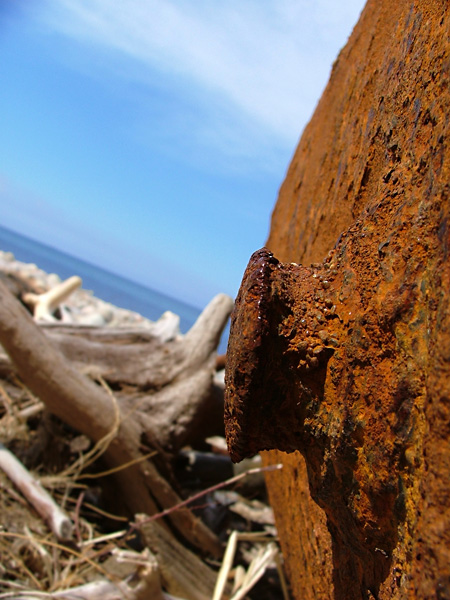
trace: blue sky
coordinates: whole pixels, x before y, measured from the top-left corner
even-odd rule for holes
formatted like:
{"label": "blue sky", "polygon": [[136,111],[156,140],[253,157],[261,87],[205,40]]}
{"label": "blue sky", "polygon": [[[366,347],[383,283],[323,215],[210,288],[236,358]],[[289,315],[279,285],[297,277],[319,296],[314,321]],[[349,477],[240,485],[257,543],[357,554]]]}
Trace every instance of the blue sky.
{"label": "blue sky", "polygon": [[235,296],[250,253],[264,244],[269,230],[271,213],[295,147],[328,79],[332,63],[347,39],[363,7],[363,0],[201,0],[4,0],[0,5],[0,115],[0,224],[6,227],[202,308],[219,291]]}

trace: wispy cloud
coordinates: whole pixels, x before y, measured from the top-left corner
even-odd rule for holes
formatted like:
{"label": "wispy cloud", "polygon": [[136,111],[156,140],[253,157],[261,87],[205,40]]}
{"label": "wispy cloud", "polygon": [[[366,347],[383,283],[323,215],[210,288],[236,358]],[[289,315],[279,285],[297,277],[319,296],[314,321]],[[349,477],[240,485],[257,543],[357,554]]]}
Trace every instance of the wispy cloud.
{"label": "wispy cloud", "polygon": [[199,136],[206,138],[212,135],[211,122],[216,118],[216,126],[225,119],[227,127],[233,127],[240,132],[241,142],[250,131],[258,144],[269,137],[274,144],[292,147],[311,113],[329,74],[331,64],[350,32],[362,7],[363,0],[348,0],[344,3],[337,3],[333,0],[233,0],[212,2],[208,0],[124,0],[117,2],[106,0],[47,0],[40,15],[48,26],[85,44],[98,45],[132,59],[145,68],[164,74],[170,85],[195,98],[206,114]]}

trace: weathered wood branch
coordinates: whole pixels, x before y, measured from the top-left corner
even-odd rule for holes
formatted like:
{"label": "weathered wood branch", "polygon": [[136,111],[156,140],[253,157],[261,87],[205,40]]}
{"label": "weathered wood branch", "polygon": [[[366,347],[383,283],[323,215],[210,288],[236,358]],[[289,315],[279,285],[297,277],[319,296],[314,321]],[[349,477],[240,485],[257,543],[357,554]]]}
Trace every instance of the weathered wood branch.
{"label": "weathered wood branch", "polygon": [[[94,327],[72,324],[40,323],[41,327],[47,336],[71,362],[76,368],[95,377],[99,375],[112,385],[121,384],[131,385],[144,389],[161,388],[182,373],[194,372],[204,364],[215,351],[223,328],[221,324],[231,310],[231,300],[226,296],[220,294],[212,303],[199,320],[187,334],[166,342],[145,329],[129,328]],[[0,352],[0,368],[3,374],[7,374],[12,367],[6,354]],[[199,326],[199,333],[194,329]]]}
{"label": "weathered wood branch", "polygon": [[73,276],[61,282],[46,292],[41,294],[28,293],[23,295],[23,301],[32,307],[35,320],[51,322],[56,320],[53,314],[60,304],[73,293],[73,291],[80,287],[82,283],[81,277]]}
{"label": "weathered wood branch", "polygon": [[25,467],[4,445],[0,443],[0,467],[30,503],[42,517],[56,536],[58,538],[62,540],[68,540],[72,537],[73,525],[70,519],[67,515],[56,503],[53,499],[42,486],[39,480],[34,477]]}
{"label": "weathered wood branch", "polygon": [[[211,374],[214,370],[215,348],[218,342],[217,332],[223,318],[223,311],[230,303],[227,297],[219,296],[189,333],[164,343],[150,331],[144,329],[92,327],[72,325],[40,324],[47,337],[54,343],[77,370],[95,379],[101,377],[115,389],[125,387],[126,393],[117,392],[117,396],[126,403],[128,412],[138,405],[138,417],[149,438],[154,440],[160,448],[175,451],[185,444],[194,442],[203,432],[209,435],[221,432],[223,420],[223,392],[215,381],[211,382]],[[0,349],[0,373],[5,377],[14,372],[14,366],[5,352]],[[129,386],[136,387],[136,393],[131,395]]]}
{"label": "weathered wood branch", "polygon": [[156,557],[159,566],[162,582],[170,594],[191,600],[208,600],[212,598],[218,574],[204,563],[195,555],[184,547],[168,533],[155,526],[155,522],[146,522],[146,515],[138,515],[137,519],[143,539],[146,545]]}
{"label": "weathered wood branch", "polygon": [[[21,377],[30,390],[44,402],[49,410],[71,426],[97,442],[112,432],[116,426],[117,411],[122,412],[107,392],[73,367],[55,347],[23,307],[12,295],[4,284],[0,282],[0,341]],[[222,295],[215,298],[205,310],[194,327],[172,351],[155,357],[157,387],[161,389],[170,381],[176,381],[175,392],[186,392],[190,378],[196,386],[207,381],[207,376],[194,376],[195,371],[210,370],[209,385],[212,386],[215,357],[214,351],[232,306],[232,300]],[[129,467],[117,473],[124,499],[132,512],[145,512],[152,515],[161,507],[166,508],[179,502],[179,498],[165,480],[159,476],[155,467],[149,460],[140,464]],[[105,453],[106,460],[113,466],[122,465],[141,458],[140,443],[144,427],[149,425],[150,416],[140,422],[137,406],[131,414],[127,405],[128,418],[120,420],[120,424]],[[218,542],[208,529],[188,511],[174,512],[171,517],[179,532],[204,549],[216,554],[221,550]],[[206,393],[203,388],[200,393],[202,405]],[[168,392],[165,399],[170,402],[171,396]],[[163,376],[163,372],[170,373],[169,378]]]}

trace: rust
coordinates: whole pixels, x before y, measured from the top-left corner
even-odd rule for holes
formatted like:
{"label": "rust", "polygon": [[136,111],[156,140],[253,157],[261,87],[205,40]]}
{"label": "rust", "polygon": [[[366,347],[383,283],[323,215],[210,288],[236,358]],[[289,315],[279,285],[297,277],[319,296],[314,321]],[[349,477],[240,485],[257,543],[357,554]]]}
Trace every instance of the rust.
{"label": "rust", "polygon": [[[227,378],[227,434],[234,460],[263,448],[283,448],[262,454],[265,462],[283,462],[284,469],[266,478],[294,599],[332,600],[388,600],[450,598],[450,294],[450,152],[450,4],[437,0],[369,0],[348,42],[336,60],[327,87],[293,157],[275,207],[265,256],[264,312],[243,292],[237,302],[230,344]],[[305,310],[310,320],[317,319],[314,351],[300,320]],[[319,314],[311,295],[316,293],[334,318]],[[319,288],[310,276],[328,269],[331,273]],[[258,343],[250,347],[252,326]]]}
{"label": "rust", "polygon": [[[329,263],[308,268],[292,263],[284,264],[279,262],[268,249],[263,248],[253,254],[246,269],[233,312],[227,354],[225,425],[230,454],[235,463],[262,450],[278,449],[290,452],[300,449],[305,443],[304,426],[305,418],[322,394],[327,360],[339,344],[342,320],[336,310],[339,295],[335,286],[336,272]],[[300,304],[295,304],[294,295],[301,298]]]}
{"label": "rust", "polygon": [[[294,598],[329,600],[388,600],[450,598],[450,294],[450,199],[449,192],[450,170],[450,9],[448,3],[432,0],[369,0],[348,42],[335,63],[327,87],[295,153],[275,206],[267,248],[251,259],[235,308],[227,362],[226,402],[227,436],[234,461],[265,448],[274,448],[263,454],[265,462],[283,462],[284,468],[266,478]],[[257,285],[251,285],[259,266],[263,267]]]}
{"label": "rust", "polygon": [[344,592],[343,582],[350,577],[355,587],[374,592],[389,573],[400,527],[404,527],[407,510],[407,490],[412,470],[420,463],[418,438],[419,412],[427,392],[424,386],[428,336],[426,312],[429,300],[429,268],[420,239],[428,245],[433,238],[434,224],[419,213],[414,202],[389,202],[382,208],[393,222],[406,222],[408,227],[389,227],[389,236],[377,226],[382,209],[368,211],[345,232],[323,262],[306,266],[278,261],[266,247],[254,253],[245,272],[233,313],[227,357],[225,400],[226,435],[231,457],[235,462],[263,450],[298,451],[305,457],[312,498],[325,510],[333,542],[333,560],[341,566],[336,575]]}

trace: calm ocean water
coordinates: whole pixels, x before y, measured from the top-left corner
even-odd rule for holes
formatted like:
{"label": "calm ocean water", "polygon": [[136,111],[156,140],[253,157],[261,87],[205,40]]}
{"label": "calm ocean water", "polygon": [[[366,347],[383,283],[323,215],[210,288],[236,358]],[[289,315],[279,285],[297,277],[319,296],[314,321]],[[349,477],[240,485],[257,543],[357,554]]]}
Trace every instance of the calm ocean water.
{"label": "calm ocean water", "polygon": [[[50,247],[4,228],[0,227],[0,250],[12,252],[18,261],[29,263],[34,263],[40,268],[49,273],[55,273],[64,279],[76,274],[82,278],[84,289],[92,290],[95,296],[116,306],[137,312],[143,316],[152,320],[157,320],[165,310],[169,310],[180,316],[180,329],[184,334],[193,324],[200,313],[200,310],[185,303],[105,270]],[[226,352],[226,339],[222,339],[218,352]]]}

